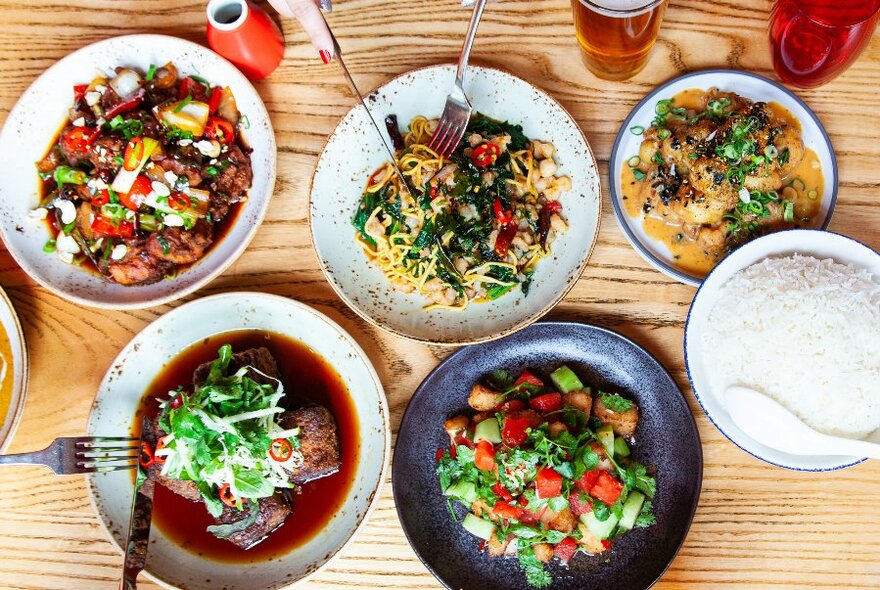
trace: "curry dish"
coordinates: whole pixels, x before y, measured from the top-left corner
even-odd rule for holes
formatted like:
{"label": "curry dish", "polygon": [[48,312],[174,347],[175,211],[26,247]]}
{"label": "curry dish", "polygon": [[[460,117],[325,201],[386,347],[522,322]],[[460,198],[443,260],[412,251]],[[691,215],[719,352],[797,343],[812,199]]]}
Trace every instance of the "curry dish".
{"label": "curry dish", "polygon": [[823,192],[822,170],[817,154],[803,145],[800,122],[780,104],[753,101],[728,91],[691,89],[656,104],[656,118],[647,129],[637,125],[630,130],[644,137],[639,152],[627,160],[622,171],[622,196],[629,215],[643,218],[646,233],[667,245],[679,268],[703,276],[729,251],[760,235],[781,229],[810,226],[816,222]]}

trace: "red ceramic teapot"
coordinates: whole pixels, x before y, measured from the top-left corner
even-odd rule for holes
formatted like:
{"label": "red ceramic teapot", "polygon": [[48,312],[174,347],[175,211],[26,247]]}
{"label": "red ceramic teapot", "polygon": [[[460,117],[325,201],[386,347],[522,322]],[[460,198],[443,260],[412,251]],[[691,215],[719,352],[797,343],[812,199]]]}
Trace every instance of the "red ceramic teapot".
{"label": "red ceramic teapot", "polygon": [[210,47],[237,67],[251,80],[259,80],[265,78],[277,68],[283,58],[284,40],[281,32],[274,21],[260,8],[247,0],[210,0],[207,7],[207,37]]}

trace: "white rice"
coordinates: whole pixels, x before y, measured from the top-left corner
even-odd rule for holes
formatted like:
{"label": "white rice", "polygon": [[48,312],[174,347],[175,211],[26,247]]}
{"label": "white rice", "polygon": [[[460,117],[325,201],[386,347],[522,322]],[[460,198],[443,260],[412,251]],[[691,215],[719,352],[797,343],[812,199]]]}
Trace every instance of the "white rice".
{"label": "white rice", "polygon": [[880,428],[880,278],[865,270],[833,261],[795,255],[788,257],[763,260],[737,273],[720,290],[719,298],[710,312],[703,338],[705,362],[711,376],[713,390],[721,395],[729,385],[744,385],[771,396],[815,429],[830,434],[853,437],[862,437]]}

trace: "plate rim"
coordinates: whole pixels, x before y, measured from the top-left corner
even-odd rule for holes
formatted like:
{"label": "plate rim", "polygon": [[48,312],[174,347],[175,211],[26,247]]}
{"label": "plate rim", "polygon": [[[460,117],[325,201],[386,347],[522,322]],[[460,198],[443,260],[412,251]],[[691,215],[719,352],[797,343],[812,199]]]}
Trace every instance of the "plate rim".
{"label": "plate rim", "polygon": [[[318,167],[326,151],[330,141],[336,134],[343,122],[355,111],[363,106],[357,102],[341,116],[323,144],[315,163],[309,184],[308,201],[308,220],[309,238],[324,277],[339,298],[360,317],[371,325],[391,334],[419,343],[450,348],[493,341],[517,332],[540,320],[564,299],[579,281],[587,267],[596,246],[601,228],[603,203],[601,175],[599,171],[599,163],[581,126],[568,110],[552,95],[533,83],[500,67],[479,63],[471,66],[471,69],[479,68],[500,73],[525,83],[547,98],[569,118],[582,138],[595,169],[598,188],[596,229],[591,243],[579,267],[573,275],[572,279],[553,301],[531,316],[502,331],[477,338],[468,338],[444,340],[433,340],[412,335],[377,321],[355,305],[336,283],[332,274],[327,267],[316,242],[313,226],[313,190]],[[366,101],[386,86],[406,76],[432,69],[455,68],[455,64],[451,62],[441,62],[411,69],[401,73],[381,83],[363,96]]]}
{"label": "plate rim", "polygon": [[[0,453],[5,453],[13,440],[21,422],[26,402],[29,382],[30,367],[29,354],[26,337],[23,329],[21,320],[6,290],[0,285],[0,304],[4,305],[9,308],[15,330],[16,345],[20,347],[21,353],[21,368],[20,383],[18,387],[15,386],[15,367],[13,358],[13,389],[7,416],[13,416],[4,438],[0,439]],[[4,326],[7,332],[7,336],[12,346],[13,334]]]}
{"label": "plate rim", "polygon": [[[792,471],[813,473],[837,471],[855,466],[868,460],[868,457],[861,457],[854,461],[830,467],[811,468],[788,465],[781,462],[777,463],[759,455],[737,442],[717,423],[715,419],[706,408],[694,382],[689,362],[688,345],[689,328],[695,302],[709,276],[724,263],[723,259],[710,271],[694,295],[686,317],[683,338],[683,351],[685,366],[685,370],[693,395],[703,412],[712,424],[728,441],[747,454],[767,464]],[[849,240],[872,251],[880,257],[880,251],[850,236],[825,229],[815,228],[791,228],[767,235],[782,234],[786,232],[815,232],[835,236]],[[758,240],[755,240],[744,245],[744,247]]]}
{"label": "plate rim", "polygon": [[4,225],[0,223],[0,239],[16,263],[28,276],[52,293],[68,301],[96,309],[121,310],[138,310],[161,306],[191,294],[212,282],[240,258],[252,241],[265,220],[269,204],[274,194],[277,177],[277,144],[271,119],[262,97],[253,85],[236,66],[209,48],[184,38],[170,35],[151,33],[136,33],[107,37],[80,47],[64,55],[34,78],[24,91],[19,95],[0,128],[0,138],[6,132],[7,126],[21,108],[21,100],[40,81],[55,71],[63,69],[67,60],[94,47],[130,39],[153,41],[159,44],[179,43],[198,53],[207,54],[227,65],[240,77],[239,83],[247,85],[259,100],[261,111],[260,116],[265,115],[271,154],[266,198],[263,204],[256,212],[255,221],[229,256],[219,261],[216,269],[188,286],[182,286],[162,296],[136,301],[111,303],[96,300],[69,292],[38,275],[24,256],[10,245]]}
{"label": "plate rim", "polygon": [[[98,386],[88,414],[85,428],[87,436],[91,428],[93,416],[97,406],[97,394],[111,377],[112,370],[134,347],[139,336],[160,321],[166,322],[194,306],[211,304],[221,299],[241,299],[246,301],[261,298],[284,305],[289,305],[314,316],[327,324],[345,338],[364,363],[378,394],[384,429],[383,459],[376,488],[373,492],[363,516],[348,538],[329,559],[294,582],[277,584],[266,590],[286,590],[304,584],[329,567],[353,544],[370,520],[377,507],[385,486],[393,451],[391,443],[390,410],[384,386],[370,358],[351,334],[329,316],[309,305],[292,298],[266,292],[242,290],[225,292],[195,299],[162,314],[141,328],[120,351],[110,363]],[[120,546],[98,507],[94,478],[101,474],[91,473],[85,477],[87,495],[90,505],[103,532],[119,555],[124,555],[124,550]],[[173,585],[144,568],[143,573],[150,580],[169,590],[179,590],[178,586]],[[196,555],[195,559],[204,559]]]}
{"label": "plate rim", "polygon": [[[698,456],[698,470],[695,487],[696,493],[688,514],[688,521],[681,539],[667,563],[645,590],[655,585],[664,576],[678,556],[688,536],[697,512],[702,494],[704,465],[704,456],[701,436],[693,413],[690,409],[686,396],[668,370],[655,355],[632,339],[614,330],[594,323],[562,320],[539,320],[516,333],[517,335],[534,326],[542,326],[594,330],[618,339],[644,354],[647,358],[658,366],[677,392],[690,418],[686,423],[692,430],[698,443],[696,447]],[[451,590],[454,588],[438,575],[431,563],[427,561],[415,544],[397,499],[399,486],[402,478],[395,476],[397,451],[403,426],[412,409],[414,400],[420,395],[425,395],[425,383],[442,369],[456,361],[458,357],[467,353],[476,346],[467,346],[457,350],[445,358],[428,373],[412,394],[402,415],[391,463],[391,484],[395,510],[407,541],[419,560],[444,587]]]}
{"label": "plate rim", "polygon": [[692,71],[672,78],[658,85],[633,107],[621,125],[615,137],[609,161],[608,180],[610,199],[618,225],[633,248],[653,268],[683,284],[697,288],[709,276],[699,279],[657,257],[649,251],[628,226],[625,216],[629,215],[622,208],[614,179],[620,146],[637,112],[668,87],[682,80],[709,74],[716,74],[755,79],[771,86],[782,92],[804,109],[819,131],[828,148],[834,180],[827,213],[821,225],[813,229],[826,230],[832,219],[836,206],[839,188],[839,167],[832,141],[820,119],[804,100],[783,85],[757,73],[730,68],[709,68]]}

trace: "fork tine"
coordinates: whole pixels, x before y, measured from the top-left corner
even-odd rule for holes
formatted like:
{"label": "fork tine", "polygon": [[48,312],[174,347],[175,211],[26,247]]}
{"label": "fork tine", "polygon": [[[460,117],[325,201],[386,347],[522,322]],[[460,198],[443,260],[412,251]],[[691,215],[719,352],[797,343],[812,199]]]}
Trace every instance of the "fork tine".
{"label": "fork tine", "polygon": [[136,447],[132,447],[128,448],[105,448],[86,451],[79,451],[75,454],[77,459],[82,459],[105,458],[111,457],[130,458],[135,458],[139,456],[141,450]]}
{"label": "fork tine", "polygon": [[109,465],[103,464],[99,465],[79,463],[76,466],[77,472],[82,473],[104,473],[116,471],[133,470],[137,468],[138,464],[136,463],[129,463],[114,465]]}
{"label": "fork tine", "polygon": [[465,125],[458,124],[454,126],[451,124],[449,133],[440,149],[444,157],[448,157],[453,152],[455,148],[461,140],[465,129]]}
{"label": "fork tine", "polygon": [[136,438],[126,437],[78,437],[76,440],[76,446],[79,448],[97,448],[109,446],[116,446],[128,444],[136,445],[140,440]]}
{"label": "fork tine", "polygon": [[442,118],[441,119],[440,123],[434,133],[429,143],[429,147],[436,152],[440,153],[440,146],[446,138],[449,128],[446,120]]}

